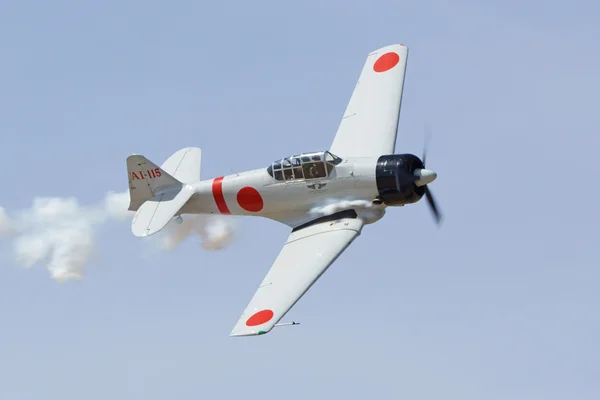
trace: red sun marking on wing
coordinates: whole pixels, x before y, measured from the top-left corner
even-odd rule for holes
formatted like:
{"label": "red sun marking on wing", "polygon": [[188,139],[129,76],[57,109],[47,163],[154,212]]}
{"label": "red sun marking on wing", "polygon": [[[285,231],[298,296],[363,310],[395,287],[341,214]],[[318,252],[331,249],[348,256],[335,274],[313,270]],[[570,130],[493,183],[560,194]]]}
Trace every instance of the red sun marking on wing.
{"label": "red sun marking on wing", "polygon": [[387,71],[391,69],[396,66],[400,62],[400,58],[398,54],[394,52],[388,52],[379,57],[375,62],[373,68],[374,71],[379,73]]}
{"label": "red sun marking on wing", "polygon": [[253,315],[246,321],[246,325],[249,326],[256,326],[261,325],[271,320],[272,319],[274,314],[272,310],[265,309],[258,312]]}
{"label": "red sun marking on wing", "polygon": [[237,195],[237,199],[238,203],[244,210],[252,212],[260,212],[263,208],[263,200],[260,194],[257,190],[253,188],[248,186],[240,189]]}

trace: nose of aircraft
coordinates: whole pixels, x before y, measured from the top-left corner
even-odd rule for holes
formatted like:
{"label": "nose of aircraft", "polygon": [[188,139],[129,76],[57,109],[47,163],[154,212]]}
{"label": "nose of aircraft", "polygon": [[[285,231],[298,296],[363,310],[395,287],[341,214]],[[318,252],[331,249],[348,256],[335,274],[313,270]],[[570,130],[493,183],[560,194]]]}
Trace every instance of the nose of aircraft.
{"label": "nose of aircraft", "polygon": [[437,174],[433,171],[428,169],[417,169],[413,172],[416,178],[415,183],[418,186],[423,186],[428,184],[432,182],[437,178]]}

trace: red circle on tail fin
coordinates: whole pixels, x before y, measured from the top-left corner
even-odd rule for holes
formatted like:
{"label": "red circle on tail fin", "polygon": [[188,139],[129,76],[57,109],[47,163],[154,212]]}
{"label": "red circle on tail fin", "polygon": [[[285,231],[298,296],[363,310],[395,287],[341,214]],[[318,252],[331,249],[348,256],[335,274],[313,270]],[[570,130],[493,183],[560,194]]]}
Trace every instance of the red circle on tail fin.
{"label": "red circle on tail fin", "polygon": [[244,210],[252,212],[260,212],[263,208],[263,200],[260,194],[257,190],[253,188],[248,186],[240,189],[237,195],[237,199],[238,203]]}
{"label": "red circle on tail fin", "polygon": [[373,69],[376,72],[384,72],[389,70],[396,66],[400,62],[400,58],[398,54],[394,52],[388,52],[379,57],[374,64]]}
{"label": "red circle on tail fin", "polygon": [[246,322],[247,327],[248,326],[256,326],[261,325],[271,320],[272,319],[274,314],[272,310],[265,309],[265,310],[260,311],[251,316]]}

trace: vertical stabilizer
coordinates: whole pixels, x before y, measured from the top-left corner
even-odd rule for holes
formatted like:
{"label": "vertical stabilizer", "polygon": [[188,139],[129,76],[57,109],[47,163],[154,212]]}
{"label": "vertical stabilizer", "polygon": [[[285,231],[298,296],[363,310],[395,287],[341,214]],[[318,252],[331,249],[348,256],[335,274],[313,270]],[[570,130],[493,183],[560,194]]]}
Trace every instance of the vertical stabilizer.
{"label": "vertical stabilizer", "polygon": [[170,189],[182,188],[182,183],[164,170],[145,158],[143,155],[132,155],[127,158],[127,166],[129,186],[130,200],[129,210],[135,211],[146,201],[151,199],[161,192]]}

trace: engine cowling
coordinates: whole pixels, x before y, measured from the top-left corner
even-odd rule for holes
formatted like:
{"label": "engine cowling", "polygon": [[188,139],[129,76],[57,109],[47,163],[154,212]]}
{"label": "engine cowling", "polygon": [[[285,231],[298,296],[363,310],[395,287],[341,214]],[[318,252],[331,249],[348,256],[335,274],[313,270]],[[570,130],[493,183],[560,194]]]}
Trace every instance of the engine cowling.
{"label": "engine cowling", "polygon": [[416,156],[412,154],[395,154],[393,155],[386,155],[379,157],[376,167],[376,181],[379,194],[379,201],[388,206],[401,206],[419,201],[425,193],[425,186],[416,186],[414,176],[415,170],[424,168],[423,162]]}

